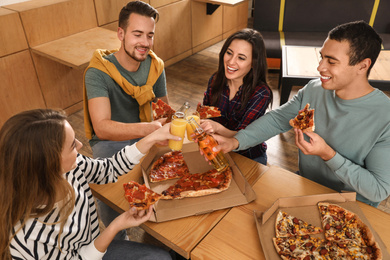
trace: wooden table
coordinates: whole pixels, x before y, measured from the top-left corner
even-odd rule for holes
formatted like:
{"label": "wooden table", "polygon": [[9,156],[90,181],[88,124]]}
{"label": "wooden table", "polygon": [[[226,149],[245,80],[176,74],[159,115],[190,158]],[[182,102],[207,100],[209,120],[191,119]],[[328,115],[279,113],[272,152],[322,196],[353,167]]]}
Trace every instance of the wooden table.
{"label": "wooden table", "polygon": [[[320,59],[320,47],[292,46],[286,45],[282,47],[282,63],[279,82],[279,86],[281,89],[280,105],[281,105],[288,101],[292,86],[302,86],[308,83],[312,79],[317,78],[320,76],[317,70]],[[370,83],[375,87],[382,90],[390,90],[390,50],[382,50],[374,66],[371,71],[369,78]]]}
{"label": "wooden table", "polygon": [[[196,246],[221,220],[231,209],[225,209],[206,214],[178,219],[161,223],[147,222],[140,226],[151,235],[181,255],[186,258],[190,258],[190,253]],[[129,174],[120,177],[116,183],[101,185],[91,184],[90,186],[95,197],[101,200],[117,211],[121,213],[129,209],[128,202],[124,199],[123,184],[131,180],[139,180],[142,174],[140,165],[137,165]],[[253,185],[268,168],[268,167],[235,153],[229,153],[250,185]]]}
{"label": "wooden table", "polygon": [[[251,203],[231,209],[213,229],[196,247],[191,254],[191,260],[206,259],[222,259],[226,260],[231,259],[256,259],[260,260],[265,259],[257,230],[253,212],[254,210],[263,211],[267,210],[278,198],[285,197],[311,195],[336,192],[335,191],[276,166],[271,166],[261,177],[255,184],[253,188],[257,195],[257,199]],[[359,202],[358,203],[367,219],[383,241],[387,248],[390,248],[390,215],[366,204]]]}

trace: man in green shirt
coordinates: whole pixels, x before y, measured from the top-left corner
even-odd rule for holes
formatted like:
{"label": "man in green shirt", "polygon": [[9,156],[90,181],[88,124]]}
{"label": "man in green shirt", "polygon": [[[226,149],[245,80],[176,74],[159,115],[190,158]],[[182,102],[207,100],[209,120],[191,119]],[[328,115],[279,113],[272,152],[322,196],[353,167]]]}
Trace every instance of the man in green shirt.
{"label": "man in green shirt", "polygon": [[217,149],[221,149],[225,152],[246,149],[267,140],[273,136],[290,130],[289,120],[295,117],[300,109],[304,108],[306,104],[310,102],[310,107],[315,109],[315,132],[303,134],[301,130],[294,129],[296,134],[296,144],[299,149],[299,174],[307,178],[338,191],[357,191],[357,199],[371,205],[376,206],[390,195],[390,112],[390,100],[384,93],[370,85],[368,76],[380,52],[382,40],[370,25],[362,21],[345,24],[338,26],[329,32],[320,52],[321,60],[317,69],[321,77],[310,82],[293,97],[289,102],[277,109],[271,111],[251,124],[244,130],[239,131],[234,138],[215,137],[220,145]]}
{"label": "man in green shirt", "polygon": [[153,121],[151,117],[151,103],[159,98],[168,103],[164,65],[163,61],[151,50],[153,43],[155,31],[155,25],[159,16],[158,11],[148,4],[140,1],[132,1],[122,8],[119,17],[118,37],[121,42],[120,50],[96,50],[92,58],[90,64],[85,73],[84,102],[84,110],[85,128],[93,153],[93,157],[110,157],[124,147],[133,143],[161,127],[165,120]]}

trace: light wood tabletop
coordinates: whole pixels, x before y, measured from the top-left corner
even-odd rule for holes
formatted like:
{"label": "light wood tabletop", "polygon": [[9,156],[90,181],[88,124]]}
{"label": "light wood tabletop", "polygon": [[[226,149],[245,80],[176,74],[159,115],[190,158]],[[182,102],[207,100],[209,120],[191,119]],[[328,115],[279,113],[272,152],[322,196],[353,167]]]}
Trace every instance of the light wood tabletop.
{"label": "light wood tabletop", "polygon": [[[255,184],[253,188],[257,195],[257,199],[251,203],[231,209],[218,224],[196,247],[191,254],[191,260],[206,259],[256,259],[260,260],[265,258],[259,237],[254,216],[254,210],[261,211],[266,211],[278,199],[282,197],[286,197],[334,193],[335,191],[276,166],[271,166],[261,177]],[[387,248],[390,248],[390,224],[390,215],[366,204],[358,202],[358,204],[371,225],[381,238]]]}
{"label": "light wood tabletop", "polygon": [[[190,258],[191,252],[196,246],[221,220],[231,209],[225,209],[206,214],[188,217],[159,223],[151,222],[146,222],[140,226],[151,235],[187,259]],[[138,164],[133,170],[126,175],[120,177],[116,183],[101,185],[89,184],[95,197],[101,200],[120,213],[129,209],[128,203],[124,197],[123,184],[131,180],[139,181],[142,176],[141,168]],[[231,152],[230,155],[250,185],[253,185],[268,168],[268,167],[260,164],[241,155]]]}

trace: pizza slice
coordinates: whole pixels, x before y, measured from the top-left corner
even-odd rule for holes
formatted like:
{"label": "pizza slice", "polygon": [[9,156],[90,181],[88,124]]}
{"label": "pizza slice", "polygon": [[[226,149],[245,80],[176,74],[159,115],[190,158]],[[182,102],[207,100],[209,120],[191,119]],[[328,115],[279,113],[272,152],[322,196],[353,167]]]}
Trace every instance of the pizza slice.
{"label": "pizza slice", "polygon": [[382,253],[380,248],[368,226],[354,213],[338,205],[325,202],[319,202],[318,207],[321,215],[321,219],[325,232],[325,238],[329,241],[334,241],[341,248],[347,251],[349,255],[360,254],[369,254],[375,256],[372,258],[361,258],[364,259],[381,259]]}
{"label": "pizza slice", "polygon": [[212,194],[219,193],[228,189],[230,185],[232,178],[232,172],[230,167],[228,167],[224,170],[219,172],[215,169],[202,173],[190,174],[185,176],[181,178],[174,184],[167,189],[162,192],[162,199],[181,199],[187,197],[197,197],[204,196]]}
{"label": "pizza slice", "polygon": [[302,260],[321,259],[334,259],[336,258],[331,258],[330,254],[331,250],[325,240],[313,237],[306,235],[307,236],[285,237],[273,238],[273,243],[276,250],[282,259],[289,260],[298,259]]}
{"label": "pizza slice", "polygon": [[172,151],[164,154],[153,163],[150,171],[149,178],[151,182],[158,182],[182,177],[190,173],[187,165],[184,159],[184,157],[181,151]]}
{"label": "pizza slice", "polygon": [[156,120],[162,118],[167,118],[167,123],[171,121],[172,117],[176,111],[172,109],[169,105],[160,99],[158,99],[156,103],[154,102],[152,102],[153,119]]}
{"label": "pizza slice", "polygon": [[314,234],[318,234],[323,232],[322,228],[314,226],[294,216],[280,210],[276,218],[275,225],[275,229],[276,237],[284,237],[301,236]]}
{"label": "pizza slice", "polygon": [[144,185],[142,185],[134,181],[129,181],[131,182],[125,183],[123,185],[125,192],[125,197],[126,199],[129,203],[131,207],[135,207],[138,210],[143,210],[147,209],[152,205],[156,203],[161,197],[161,194],[159,194],[149,189]]}
{"label": "pizza slice", "polygon": [[321,221],[325,232],[325,236],[327,240],[333,241],[337,241],[343,244],[347,244],[349,240],[355,240],[355,242],[361,244],[363,241],[361,236],[358,231],[356,215],[352,212],[343,208],[338,205],[324,202],[319,202],[318,206],[321,216]]}
{"label": "pizza slice", "polygon": [[289,123],[292,127],[300,129],[304,132],[312,132],[315,130],[314,115],[314,109],[309,109],[310,105],[308,102],[304,108],[300,110],[297,116],[289,121]]}
{"label": "pizza slice", "polygon": [[219,117],[221,116],[221,112],[218,107],[201,105],[200,101],[197,106],[196,112],[199,114],[200,119],[203,119],[215,117]]}

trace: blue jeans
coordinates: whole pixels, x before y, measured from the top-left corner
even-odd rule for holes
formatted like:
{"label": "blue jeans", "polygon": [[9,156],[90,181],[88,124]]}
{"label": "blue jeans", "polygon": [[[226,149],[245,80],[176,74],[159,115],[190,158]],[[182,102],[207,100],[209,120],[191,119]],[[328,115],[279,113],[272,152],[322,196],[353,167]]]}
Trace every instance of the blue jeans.
{"label": "blue jeans", "polygon": [[134,140],[120,141],[100,141],[92,146],[91,146],[93,154],[93,158],[104,158],[111,157],[122,149],[127,145],[131,145],[139,141],[141,139],[132,139]]}
{"label": "blue jeans", "polygon": [[106,253],[103,258],[103,260],[119,260],[117,259],[124,260],[172,260],[170,253],[161,248],[152,245],[128,241],[113,240],[109,246]]}
{"label": "blue jeans", "polygon": [[260,156],[256,158],[252,159],[253,160],[260,163],[264,165],[267,165],[267,155],[265,151],[263,154],[263,155]]}
{"label": "blue jeans", "polygon": [[[136,142],[140,139],[132,139],[134,140],[122,141],[101,141],[92,146],[93,156],[95,158],[103,158],[112,157],[116,153],[125,147],[125,146],[134,144]],[[96,199],[97,203],[97,207],[100,219],[106,227],[117,217],[119,216],[119,213],[114,210],[110,207],[98,199]],[[128,238],[126,232],[126,230],[122,230],[115,236],[114,240],[127,240]]]}

